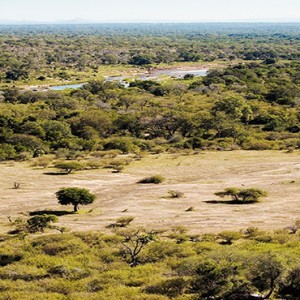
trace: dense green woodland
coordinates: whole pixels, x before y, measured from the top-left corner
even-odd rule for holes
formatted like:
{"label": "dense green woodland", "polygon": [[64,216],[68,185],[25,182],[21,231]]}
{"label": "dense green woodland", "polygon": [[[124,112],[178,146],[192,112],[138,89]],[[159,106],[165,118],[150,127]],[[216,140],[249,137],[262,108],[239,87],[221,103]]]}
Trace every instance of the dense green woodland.
{"label": "dense green woodland", "polygon": [[1,160],[27,157],[31,157],[41,150],[47,153],[65,149],[76,151],[88,151],[118,149],[124,153],[146,151],[162,151],[170,149],[214,149],[227,150],[240,148],[257,150],[299,148],[300,127],[299,98],[300,63],[295,61],[287,62],[273,62],[266,61],[258,63],[244,63],[217,70],[211,70],[206,77],[198,77],[157,82],[153,81],[133,81],[127,89],[117,83],[101,81],[91,81],[81,89],[62,92],[49,91],[45,92],[22,91],[12,88],[5,89],[2,95],[0,118],[0,139],[1,143],[0,156]]}
{"label": "dense green woodland", "polygon": [[112,65],[125,64],[143,65],[181,61],[213,61],[219,59],[233,60],[237,59],[252,60],[269,58],[294,60],[300,58],[299,31],[299,24],[238,24],[207,24],[126,24],[70,25],[8,26],[0,25],[0,78],[16,80],[36,75],[43,69],[43,76],[54,76],[65,79],[69,76],[67,70],[71,68],[77,71],[87,70],[96,71],[99,65],[104,64]]}

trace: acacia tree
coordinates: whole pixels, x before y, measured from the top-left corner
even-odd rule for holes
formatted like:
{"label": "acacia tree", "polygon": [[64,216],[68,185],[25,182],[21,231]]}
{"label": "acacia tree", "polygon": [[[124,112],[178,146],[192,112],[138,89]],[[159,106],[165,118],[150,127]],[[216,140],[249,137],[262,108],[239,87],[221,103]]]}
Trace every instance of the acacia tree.
{"label": "acacia tree", "polygon": [[231,197],[233,201],[238,202],[257,202],[259,201],[261,197],[265,197],[267,196],[267,192],[263,190],[254,188],[242,189],[241,189],[233,187],[229,188],[226,188],[224,191],[216,192],[215,195],[220,197],[223,198],[227,196]]}
{"label": "acacia tree", "polygon": [[96,197],[95,195],[91,193],[86,189],[84,188],[71,187],[67,188],[63,188],[56,192],[56,196],[58,200],[58,202],[62,205],[73,205],[74,209],[74,212],[77,212],[78,210],[79,205],[87,205],[93,203]]}

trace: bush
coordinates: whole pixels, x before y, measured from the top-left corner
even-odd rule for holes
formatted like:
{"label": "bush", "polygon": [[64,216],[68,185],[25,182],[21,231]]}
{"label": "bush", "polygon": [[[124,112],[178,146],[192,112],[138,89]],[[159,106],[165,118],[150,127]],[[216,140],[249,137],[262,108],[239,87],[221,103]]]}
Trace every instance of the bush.
{"label": "bush", "polygon": [[166,280],[156,285],[146,287],[145,292],[152,294],[160,294],[165,295],[171,298],[184,294],[185,290],[189,287],[189,282],[182,278],[178,277],[179,278],[174,278]]}
{"label": "bush", "polygon": [[65,162],[57,164],[56,163],[55,167],[62,170],[66,171],[67,175],[68,174],[75,170],[79,170],[83,169],[83,165],[77,162]]}
{"label": "bush", "polygon": [[169,197],[170,198],[180,198],[184,196],[184,193],[183,193],[179,191],[171,190],[168,191]]}
{"label": "bush", "polygon": [[277,149],[278,147],[277,143],[273,141],[263,140],[259,140],[252,138],[251,138],[247,140],[242,144],[242,148],[246,150],[266,150]]}
{"label": "bush", "polygon": [[235,239],[236,241],[242,237],[242,234],[238,232],[232,231],[224,231],[219,234],[219,238],[221,238],[222,239],[221,244],[226,245],[231,245]]}
{"label": "bush", "polygon": [[44,214],[42,215],[37,215],[27,220],[27,228],[30,233],[43,232],[44,232],[45,229],[50,227],[50,223],[57,222],[58,220],[56,216],[54,215],[50,215]]}
{"label": "bush", "polygon": [[104,144],[104,146],[103,144],[104,150],[108,150],[117,149],[121,151],[123,152],[121,153],[132,153],[139,152],[140,150],[140,148],[135,144],[134,143],[133,139],[125,137],[115,137],[117,138],[112,138],[107,140]]}
{"label": "bush", "polygon": [[161,183],[165,180],[163,176],[159,175],[155,175],[153,176],[147,177],[138,181],[138,183],[143,184],[157,184]]}
{"label": "bush", "polygon": [[32,167],[40,167],[47,168],[50,163],[52,162],[53,158],[51,157],[38,157],[34,159],[31,164]]}
{"label": "bush", "polygon": [[121,217],[116,220],[116,223],[113,224],[115,228],[116,227],[125,227],[129,225],[134,219],[134,217]]}

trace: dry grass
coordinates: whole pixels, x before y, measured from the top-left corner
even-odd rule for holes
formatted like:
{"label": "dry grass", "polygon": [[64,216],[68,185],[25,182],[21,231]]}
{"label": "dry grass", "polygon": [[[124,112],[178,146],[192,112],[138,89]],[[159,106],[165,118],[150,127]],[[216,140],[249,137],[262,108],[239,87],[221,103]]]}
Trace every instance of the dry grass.
{"label": "dry grass", "polygon": [[[0,221],[0,232],[8,231],[8,215],[13,219],[36,210],[72,210],[72,207],[64,207],[58,204],[54,194],[59,188],[74,186],[87,188],[97,195],[95,203],[87,207],[81,208],[81,213],[74,215],[70,214],[59,217],[60,225],[73,230],[99,230],[108,231],[106,227],[120,217],[130,216],[134,217],[133,225],[151,228],[169,228],[179,225],[186,226],[192,233],[209,232],[217,232],[223,230],[246,228],[252,226],[268,229],[281,228],[293,224],[295,220],[300,218],[300,167],[299,152],[287,153],[272,151],[236,151],[232,152],[207,152],[194,155],[167,154],[149,155],[140,161],[136,161],[125,167],[123,173],[112,173],[109,169],[82,171],[73,174],[57,176],[45,175],[50,169],[31,168],[29,163],[17,163],[9,162],[0,164],[1,184]],[[210,204],[205,201],[216,200],[215,192],[231,186],[248,188],[253,187],[267,190],[269,195],[262,203],[243,205]],[[162,185],[138,185],[137,181],[147,176],[159,174],[167,179]],[[171,189],[184,193],[184,197],[170,199],[167,194]],[[20,188],[13,190],[14,182],[20,183]],[[189,207],[193,207],[193,211],[186,211]]]}

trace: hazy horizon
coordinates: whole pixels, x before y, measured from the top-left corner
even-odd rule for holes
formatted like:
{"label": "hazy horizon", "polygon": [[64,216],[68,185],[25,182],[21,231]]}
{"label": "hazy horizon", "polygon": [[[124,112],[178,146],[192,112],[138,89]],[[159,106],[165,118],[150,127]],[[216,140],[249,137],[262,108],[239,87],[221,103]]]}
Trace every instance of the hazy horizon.
{"label": "hazy horizon", "polygon": [[1,4],[0,19],[0,23],[5,24],[36,24],[85,23],[194,23],[217,22],[300,22],[300,1],[296,0],[251,0],[212,0],[208,1],[198,0],[153,0],[150,2],[146,1],[130,0],[125,1],[119,0],[102,1],[92,0],[54,0],[50,1],[30,0],[11,0]]}

